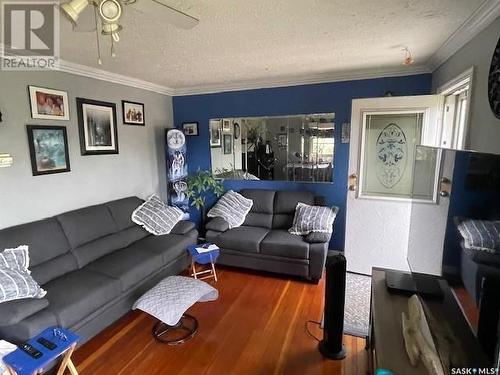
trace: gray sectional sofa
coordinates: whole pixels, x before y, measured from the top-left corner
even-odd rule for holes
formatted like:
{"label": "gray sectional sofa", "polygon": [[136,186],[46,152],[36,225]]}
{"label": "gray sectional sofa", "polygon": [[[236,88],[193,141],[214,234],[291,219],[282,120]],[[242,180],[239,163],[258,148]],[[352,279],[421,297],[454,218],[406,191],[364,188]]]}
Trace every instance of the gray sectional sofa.
{"label": "gray sectional sofa", "polygon": [[59,325],[72,330],[82,336],[84,342],[129,311],[135,300],[164,277],[180,273],[188,266],[187,246],[196,243],[198,234],[193,223],[184,221],[178,223],[170,234],[162,236],[153,236],[131,221],[131,214],[143,201],[134,196],[61,214],[51,218],[0,230],[0,250],[29,244],[30,264],[33,278],[48,292],[43,299],[31,299],[12,301],[0,304],[0,339],[17,342],[26,340],[49,326]]}
{"label": "gray sectional sofa", "polygon": [[253,205],[242,226],[228,230],[228,224],[220,218],[211,219],[206,225],[206,235],[207,241],[217,244],[221,249],[217,263],[221,264],[303,277],[313,282],[317,283],[322,276],[328,249],[329,237],[319,242],[308,243],[304,237],[290,234],[288,230],[292,225],[298,201],[311,205],[323,205],[324,201],[322,197],[314,197],[311,192],[303,191],[281,191],[254,189],[245,189],[238,192],[246,197],[253,200]]}

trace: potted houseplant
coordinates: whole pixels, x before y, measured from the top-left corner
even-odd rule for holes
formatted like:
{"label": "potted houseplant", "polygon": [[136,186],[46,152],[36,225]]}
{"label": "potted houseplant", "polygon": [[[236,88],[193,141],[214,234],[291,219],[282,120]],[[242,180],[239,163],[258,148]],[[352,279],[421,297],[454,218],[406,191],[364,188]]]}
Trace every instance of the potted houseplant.
{"label": "potted houseplant", "polygon": [[208,171],[199,169],[196,174],[189,176],[187,180],[187,186],[186,195],[190,200],[193,207],[200,211],[201,217],[200,234],[204,236],[204,225],[206,218],[206,209],[207,197],[212,194],[219,198],[224,192],[224,187],[221,180],[214,177],[213,173]]}

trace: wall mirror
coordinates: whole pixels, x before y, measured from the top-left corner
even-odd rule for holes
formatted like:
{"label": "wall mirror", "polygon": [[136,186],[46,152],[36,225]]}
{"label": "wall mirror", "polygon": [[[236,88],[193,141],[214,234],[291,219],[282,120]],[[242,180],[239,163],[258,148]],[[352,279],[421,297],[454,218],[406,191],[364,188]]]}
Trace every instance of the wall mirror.
{"label": "wall mirror", "polygon": [[223,118],[210,120],[210,139],[212,172],[219,178],[231,179],[315,182],[331,183],[333,176],[334,138],[334,113],[268,117]]}

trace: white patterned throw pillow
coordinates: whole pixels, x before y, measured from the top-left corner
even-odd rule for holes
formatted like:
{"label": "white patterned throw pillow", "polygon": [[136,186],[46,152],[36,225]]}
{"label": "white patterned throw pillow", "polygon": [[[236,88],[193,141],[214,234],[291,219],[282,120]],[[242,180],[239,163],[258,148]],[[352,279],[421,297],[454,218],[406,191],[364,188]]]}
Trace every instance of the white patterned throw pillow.
{"label": "white patterned throw pillow", "polygon": [[229,225],[229,229],[241,226],[244,222],[247,215],[253,205],[253,200],[245,198],[240,194],[229,189],[209,211],[207,215],[209,217],[222,217]]}
{"label": "white patterned throw pillow", "polygon": [[0,253],[0,267],[4,267],[13,268],[21,270],[27,271],[29,266],[29,253],[27,245],[21,245],[16,248],[12,248],[6,249]]}
{"label": "white patterned throw pillow", "polygon": [[152,195],[149,199],[137,208],[132,214],[131,220],[135,223],[143,227],[148,232],[158,236],[161,235],[169,234],[174,226],[181,220],[184,214],[182,210],[176,207],[168,206],[156,195]]}
{"label": "white patterned throw pillow", "polygon": [[312,206],[299,202],[296,207],[295,215],[292,226],[289,230],[289,233],[297,235],[307,235],[312,232],[323,233],[333,233],[333,224],[338,211],[337,207]]}
{"label": "white patterned throw pillow", "polygon": [[23,245],[13,249],[7,249],[0,253],[0,303],[18,299],[31,298],[42,298],[46,293],[30,275],[29,264],[29,257],[28,246]]}

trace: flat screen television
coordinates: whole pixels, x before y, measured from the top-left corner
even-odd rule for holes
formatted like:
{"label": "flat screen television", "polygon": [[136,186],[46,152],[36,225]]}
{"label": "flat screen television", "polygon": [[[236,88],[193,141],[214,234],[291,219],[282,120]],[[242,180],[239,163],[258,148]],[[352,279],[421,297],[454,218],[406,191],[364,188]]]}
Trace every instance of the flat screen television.
{"label": "flat screen television", "polygon": [[468,300],[469,306],[463,306],[464,310],[479,312],[479,322],[477,327],[473,327],[484,351],[490,359],[493,366],[499,366],[499,347],[500,323],[498,310],[500,305],[500,237],[499,225],[494,224],[500,220],[500,155],[418,146],[413,167],[413,183],[407,257],[416,293],[423,296],[434,293],[433,286],[426,283],[424,275],[434,275],[443,277],[449,281],[457,291],[469,296]]}

